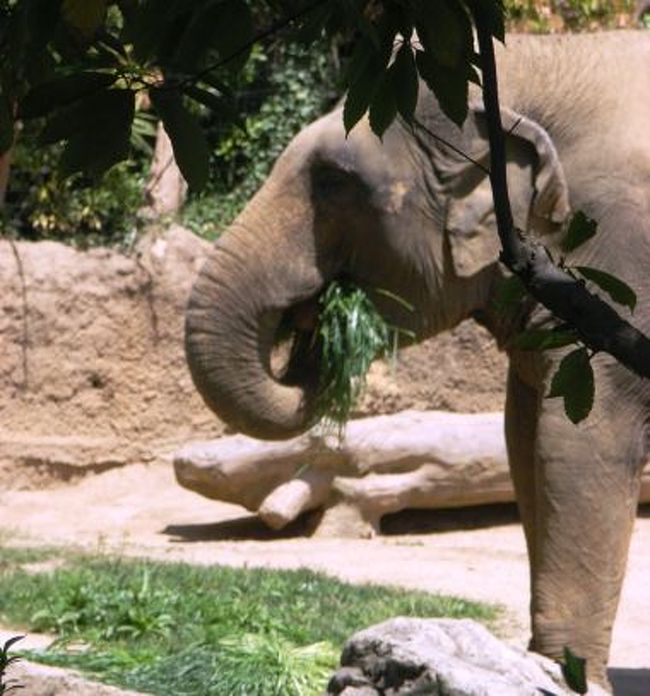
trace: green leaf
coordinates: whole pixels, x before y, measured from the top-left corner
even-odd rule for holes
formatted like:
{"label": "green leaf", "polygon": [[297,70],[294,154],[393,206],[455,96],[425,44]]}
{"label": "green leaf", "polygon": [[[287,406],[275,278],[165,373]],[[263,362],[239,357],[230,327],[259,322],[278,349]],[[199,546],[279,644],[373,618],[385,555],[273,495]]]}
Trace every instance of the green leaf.
{"label": "green leaf", "polygon": [[417,102],[418,92],[418,79],[413,50],[410,44],[405,41],[402,45],[397,54],[391,70],[394,88],[394,93],[397,109],[403,118],[409,123],[412,121]]}
{"label": "green leaf", "polygon": [[470,74],[468,64],[464,62],[459,69],[444,68],[437,64],[430,54],[418,50],[416,54],[416,61],[419,73],[429,87],[434,93],[443,112],[455,123],[460,127],[465,121],[468,110],[468,78]]}
{"label": "green leaf", "polygon": [[350,85],[344,105],[343,114],[344,127],[347,135],[363,116],[366,112],[373,97],[378,88],[378,84],[384,75],[379,73],[378,66],[378,62],[371,56],[365,64],[358,77],[355,82]]}
{"label": "green leaf", "polygon": [[586,673],[586,659],[577,656],[566,646],[563,651],[564,657],[564,661],[560,663],[562,673],[567,684],[571,690],[579,694],[587,694],[588,688]]}
{"label": "green leaf", "polygon": [[28,37],[30,58],[33,58],[34,54],[45,48],[47,43],[58,28],[60,20],[61,4],[60,0],[29,0],[26,2],[22,2],[24,9],[24,25],[26,33]]}
{"label": "green leaf", "polygon": [[527,291],[521,279],[516,274],[502,280],[497,289],[493,304],[496,310],[500,312],[504,312],[521,302],[527,296]]}
{"label": "green leaf", "polygon": [[164,50],[169,47],[171,35],[173,37],[172,56],[176,49],[178,38],[191,18],[191,8],[189,12],[187,0],[167,0],[163,3],[158,0],[145,0],[135,5],[129,21],[124,26],[124,37],[125,43],[132,43],[134,48],[134,56],[140,63],[155,62],[166,62],[165,58],[171,55]]}
{"label": "green leaf", "polygon": [[561,245],[561,249],[565,252],[569,253],[583,244],[595,235],[597,231],[597,222],[587,216],[581,211],[577,211],[571,218],[566,235]]}
{"label": "green leaf", "polygon": [[517,335],[514,342],[515,347],[521,350],[527,351],[532,350],[545,350],[562,347],[577,342],[577,336],[574,332],[569,330],[547,329],[529,329]]}
{"label": "green leaf", "polygon": [[628,307],[633,314],[637,300],[636,293],[623,281],[616,277],[604,271],[584,266],[574,267],[579,273],[592,282],[609,295],[613,301]]}
{"label": "green leaf", "polygon": [[505,36],[505,21],[504,23],[505,8],[503,0],[471,0],[470,6],[476,22],[481,24],[499,41],[504,42]]}
{"label": "green leaf", "polygon": [[200,67],[213,43],[217,34],[221,10],[218,4],[202,5],[195,11],[181,35],[174,54],[170,62],[175,68],[189,72]]}
{"label": "green leaf", "polygon": [[[252,39],[253,26],[249,5],[241,0],[222,0],[224,1],[204,4],[193,14],[181,37],[172,62],[174,66],[187,70],[195,69],[204,63],[211,50],[216,50],[221,60],[229,60],[225,66],[236,71],[247,61],[250,52],[249,48],[242,50]],[[229,59],[241,50],[242,54],[233,59],[231,66]]]}
{"label": "green leaf", "polygon": [[229,60],[225,66],[235,74],[241,69],[248,59],[252,46],[245,47],[252,41],[254,29],[252,14],[248,3],[243,0],[227,0],[218,4],[221,11],[216,21],[217,32],[214,41],[214,45],[222,60]]}
{"label": "green leaf", "polygon": [[70,136],[61,157],[59,165],[63,175],[68,176],[76,172],[83,172],[96,180],[113,165],[128,158],[130,150],[131,129],[135,113],[135,93],[130,90],[112,90],[110,105],[102,115],[96,130],[92,128],[81,129]]}
{"label": "green leaf", "polygon": [[152,89],[150,93],[153,104],[161,118],[172,143],[175,158],[179,168],[191,189],[198,190],[204,186],[208,178],[210,151],[204,134],[196,118],[184,107],[181,96],[178,92],[167,89]]}
{"label": "green leaf", "polygon": [[63,16],[66,22],[80,32],[85,39],[90,39],[103,23],[106,15],[107,4],[107,0],[63,0],[62,11]]}
{"label": "green leaf", "polygon": [[390,70],[385,72],[373,96],[369,109],[369,121],[372,131],[381,139],[385,132],[394,120],[397,114],[397,107],[394,82],[392,74]]}
{"label": "green leaf", "polygon": [[0,94],[0,155],[2,155],[8,151],[12,146],[14,141],[14,122],[11,108],[8,99],[2,94]]}
{"label": "green leaf", "polygon": [[107,73],[91,72],[82,72],[65,76],[38,85],[29,91],[20,103],[19,116],[26,119],[45,116],[57,109],[70,104],[93,93],[111,86],[116,81],[116,75]]}
{"label": "green leaf", "polygon": [[347,67],[345,74],[345,83],[349,86],[355,85],[358,82],[365,76],[368,69],[368,64],[375,61],[375,56],[376,50],[370,41],[367,37],[363,37],[356,43]]}
{"label": "green leaf", "polygon": [[296,37],[296,40],[306,46],[309,46],[316,42],[322,35],[334,9],[331,3],[326,3],[316,7],[310,11],[305,19],[299,27]]}
{"label": "green leaf", "polygon": [[6,640],[0,652],[6,654],[13,645],[21,640],[25,638],[25,635],[16,635]]}
{"label": "green leaf", "polygon": [[199,87],[195,85],[190,84],[183,87],[183,92],[189,97],[200,103],[211,110],[215,116],[221,117],[225,120],[231,122],[241,122],[241,116],[235,108],[232,101],[229,97],[222,94],[216,94],[213,92]]}
{"label": "green leaf", "polygon": [[561,361],[557,371],[553,376],[548,398],[563,397],[565,411],[570,420],[576,425],[587,417],[592,409],[594,397],[594,376],[586,348],[579,348],[566,355]]}
{"label": "green leaf", "polygon": [[468,66],[468,78],[467,76],[468,81],[480,87],[482,86],[481,76],[475,67],[471,63]]}
{"label": "green leaf", "polygon": [[420,11],[416,19],[416,27],[421,41],[426,52],[430,54],[434,61],[443,68],[458,68],[472,51],[473,45],[473,39],[470,20],[465,11],[455,0],[438,0],[434,13],[426,3],[422,3]]}
{"label": "green leaf", "polygon": [[122,123],[124,118],[130,115],[132,121],[133,113],[134,94],[131,90],[121,89],[110,89],[95,92],[75,102],[70,106],[62,108],[49,118],[40,137],[41,144],[50,144],[78,136],[80,132],[91,132],[96,137],[100,136],[106,129],[111,129],[113,120],[117,119],[118,123]]}
{"label": "green leaf", "polygon": [[60,159],[59,166],[62,176],[68,176],[81,171],[95,180],[114,165],[128,158],[130,150],[130,130],[115,129],[103,132],[101,139],[87,130],[68,140]]}

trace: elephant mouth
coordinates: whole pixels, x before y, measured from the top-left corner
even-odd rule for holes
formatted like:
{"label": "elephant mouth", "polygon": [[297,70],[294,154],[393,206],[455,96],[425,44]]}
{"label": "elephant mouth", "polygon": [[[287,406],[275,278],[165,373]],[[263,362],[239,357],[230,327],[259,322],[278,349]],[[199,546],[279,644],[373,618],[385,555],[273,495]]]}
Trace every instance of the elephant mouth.
{"label": "elephant mouth", "polygon": [[318,334],[319,301],[320,293],[308,299],[294,305],[283,312],[276,331],[271,354],[270,367],[273,378],[286,386],[300,386],[312,395],[318,391],[320,370],[321,344]]}

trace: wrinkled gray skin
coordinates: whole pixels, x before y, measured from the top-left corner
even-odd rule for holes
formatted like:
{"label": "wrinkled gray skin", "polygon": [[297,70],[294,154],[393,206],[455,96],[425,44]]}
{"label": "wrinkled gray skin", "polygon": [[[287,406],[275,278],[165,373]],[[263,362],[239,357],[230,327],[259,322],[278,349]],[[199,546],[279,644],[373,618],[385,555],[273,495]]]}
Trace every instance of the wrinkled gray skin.
{"label": "wrinkled gray skin", "polygon": [[[194,286],[187,314],[187,354],[194,380],[208,405],[227,423],[249,435],[269,439],[288,438],[305,430],[312,423],[313,381],[300,376],[300,365],[290,365],[284,378],[277,378],[270,367],[271,349],[281,318],[298,326],[312,322],[313,299],[328,281],[345,275],[370,290],[383,287],[418,308],[413,315],[393,301],[377,295],[377,301],[388,320],[414,330],[420,340],[452,327],[471,315],[486,325],[511,356],[507,390],[506,427],[509,456],[529,552],[531,572],[532,648],[557,659],[565,645],[587,658],[591,678],[606,684],[605,668],[636,507],[641,468],[647,453],[649,387],[603,355],[593,360],[597,387],[595,407],[586,422],[576,428],[564,415],[561,399],[543,399],[563,350],[523,355],[510,347],[512,335],[526,326],[545,325],[549,314],[539,306],[523,307],[516,320],[504,321],[491,306],[502,272],[496,261],[497,247],[490,189],[485,173],[439,142],[395,123],[381,142],[361,123],[346,141],[339,109],[300,132],[281,156],[267,182],[216,246]],[[647,333],[650,323],[650,33],[628,32],[558,37],[508,37],[508,48],[498,56],[505,129],[515,129],[508,137],[509,177],[516,224],[542,236],[549,249],[556,250],[563,234],[561,223],[572,210],[582,210],[599,222],[599,234],[571,257],[571,263],[589,265],[614,273],[634,287],[640,299],[633,321]],[[418,117],[432,130],[485,164],[487,154],[484,115],[474,107],[461,131],[443,117],[433,98],[421,90]]]}

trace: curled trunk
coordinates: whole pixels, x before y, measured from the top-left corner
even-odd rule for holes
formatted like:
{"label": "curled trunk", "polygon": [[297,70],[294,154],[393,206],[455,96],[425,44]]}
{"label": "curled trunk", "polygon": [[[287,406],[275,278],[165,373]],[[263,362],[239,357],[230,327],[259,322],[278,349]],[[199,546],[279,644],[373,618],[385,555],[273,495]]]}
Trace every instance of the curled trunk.
{"label": "curled trunk", "polygon": [[273,373],[272,356],[283,318],[291,308],[317,295],[325,281],[318,265],[307,212],[295,200],[284,203],[285,215],[278,215],[278,200],[272,209],[264,201],[273,201],[273,196],[263,189],[215,246],[193,287],[186,316],[186,349],[189,366],[195,384],[208,406],[228,425],[250,436],[266,439],[284,439],[301,433],[313,423],[315,385],[314,374],[298,373],[289,366],[282,377]]}

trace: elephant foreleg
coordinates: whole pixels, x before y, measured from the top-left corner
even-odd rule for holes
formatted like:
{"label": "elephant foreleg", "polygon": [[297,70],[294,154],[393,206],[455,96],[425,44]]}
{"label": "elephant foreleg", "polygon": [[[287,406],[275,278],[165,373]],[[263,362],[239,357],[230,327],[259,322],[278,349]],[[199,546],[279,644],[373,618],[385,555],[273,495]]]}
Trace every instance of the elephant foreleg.
{"label": "elephant foreleg", "polygon": [[509,370],[505,410],[505,434],[509,465],[514,487],[519,511],[526,539],[530,566],[534,566],[535,540],[535,486],[534,453],[538,412],[538,392],[524,383],[517,373],[516,368],[511,366]]}
{"label": "elephant foreleg", "polygon": [[553,658],[560,657],[565,645],[587,660],[589,679],[607,685],[606,669],[612,630],[624,575],[630,538],[636,511],[640,477],[640,428],[634,425],[637,420],[628,405],[619,401],[606,408],[597,404],[586,422],[576,427],[565,417],[561,399],[543,399],[538,425],[535,457],[536,489],[535,546],[532,569],[532,599],[533,649]]}

